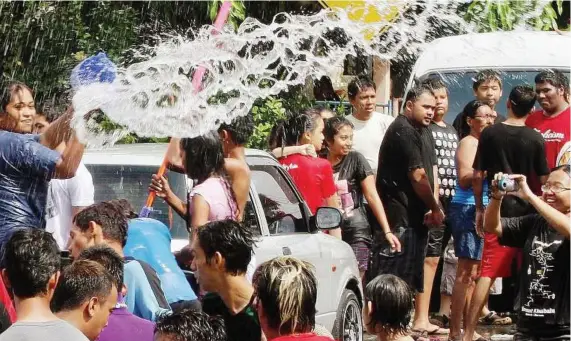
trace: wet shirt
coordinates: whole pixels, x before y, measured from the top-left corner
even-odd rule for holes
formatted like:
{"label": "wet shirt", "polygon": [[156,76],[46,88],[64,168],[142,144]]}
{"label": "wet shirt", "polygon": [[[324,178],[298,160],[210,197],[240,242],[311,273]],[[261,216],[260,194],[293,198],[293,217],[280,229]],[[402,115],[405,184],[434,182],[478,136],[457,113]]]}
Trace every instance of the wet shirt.
{"label": "wet shirt", "polygon": [[545,152],[547,159],[547,164],[550,169],[560,165],[571,163],[571,147],[570,149],[571,131],[570,108],[569,106],[563,112],[555,117],[550,117],[545,115],[543,110],[536,111],[527,118],[526,125],[541,134],[545,142]]}
{"label": "wet shirt", "polygon": [[570,311],[569,303],[570,299],[570,241],[556,232],[542,216],[535,214],[520,217],[501,219],[502,235],[499,239],[500,243],[507,246],[523,248],[523,262],[520,276],[518,318],[518,329],[529,330],[532,334],[550,333],[558,329],[569,331]]}
{"label": "wet shirt", "polygon": [[129,220],[127,240],[124,250],[124,254],[147,263],[155,270],[160,280],[160,285],[169,304],[181,301],[195,300],[197,297],[191,287],[182,271],[178,265],[174,256],[171,250],[171,237],[170,232],[167,226],[158,220],[147,218],[138,218]]}
{"label": "wet shirt", "polygon": [[241,311],[234,315],[228,309],[220,297],[220,296],[214,293],[207,293],[204,297],[202,303],[202,308],[205,313],[212,316],[219,316],[224,320],[226,331],[228,341],[260,341],[262,333],[260,324],[256,309],[253,303],[254,296],[252,296],[249,304]]}
{"label": "wet shirt", "polygon": [[[473,166],[475,170],[487,171],[488,184],[491,184],[495,174],[500,172],[508,174],[521,174],[528,177],[548,175],[550,171],[546,161],[544,141],[539,133],[526,126],[512,126],[501,123],[488,127],[483,131],[479,140],[477,152]],[[517,197],[509,195],[502,203],[502,217],[508,217],[519,216],[530,212],[531,205]],[[530,188],[535,192],[540,190],[537,188]]]}
{"label": "wet shirt", "polygon": [[109,317],[107,324],[98,336],[97,341],[114,341],[118,340],[123,341],[154,341],[154,330],[155,324],[152,322],[138,317],[129,312],[127,308],[123,307],[114,308]]}
{"label": "wet shirt", "polygon": [[423,218],[427,208],[421,199],[416,194],[408,177],[408,173],[420,168],[425,170],[431,186],[433,186],[433,167],[436,163],[434,142],[431,134],[427,127],[414,127],[410,119],[403,115],[399,115],[387,131],[379,152],[379,167],[376,182],[376,187],[384,204],[389,224],[392,228],[405,227],[419,228],[423,226]]}
{"label": "wet shirt", "polygon": [[349,244],[359,241],[371,243],[371,230],[367,220],[367,216],[364,204],[364,197],[361,185],[361,182],[367,177],[374,174],[366,158],[360,153],[356,151],[352,151],[344,157],[342,161],[333,167],[333,174],[338,195],[341,201],[341,207],[343,212],[342,233],[342,239]]}
{"label": "wet shirt", "polygon": [[0,130],[0,246],[6,243],[14,229],[30,227],[39,228],[44,226],[44,216],[47,198],[49,182],[54,174],[57,162],[61,157],[59,153],[48,148],[39,143],[39,135],[33,135],[19,134]]}
{"label": "wet shirt", "polygon": [[456,151],[458,146],[458,137],[456,131],[452,126],[448,125],[443,127],[433,122],[429,126],[434,142],[435,146],[434,152],[437,162],[439,190],[440,203],[447,204],[455,194],[457,181],[457,174],[455,160]]}
{"label": "wet shirt", "polygon": [[294,154],[289,156],[279,159],[280,164],[288,171],[307,204],[312,213],[315,214],[318,208],[323,205],[325,200],[335,194],[336,189],[333,179],[333,171],[329,162],[323,159],[299,154]]}

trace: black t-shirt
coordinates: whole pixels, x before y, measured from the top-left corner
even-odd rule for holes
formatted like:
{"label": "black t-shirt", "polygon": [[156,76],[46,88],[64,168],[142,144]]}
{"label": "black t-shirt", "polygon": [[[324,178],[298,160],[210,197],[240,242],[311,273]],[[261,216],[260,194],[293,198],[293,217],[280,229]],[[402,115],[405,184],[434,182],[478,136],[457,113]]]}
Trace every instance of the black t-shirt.
{"label": "black t-shirt", "polygon": [[442,203],[443,207],[446,207],[455,193],[455,189],[457,182],[457,177],[455,161],[456,150],[458,146],[458,137],[456,131],[452,126],[448,125],[443,127],[433,122],[429,126],[435,145],[435,153],[437,160],[439,191],[440,202]]}
{"label": "black t-shirt", "polygon": [[520,307],[518,307],[518,328],[533,334],[553,333],[558,329],[565,329],[569,333],[570,309],[570,241],[555,231],[543,217],[537,214],[532,214],[521,217],[501,219],[502,235],[499,239],[500,243],[507,246],[523,248],[523,262],[520,274],[519,297]]}
{"label": "black t-shirt", "polygon": [[427,208],[423,202],[416,194],[408,177],[409,172],[423,167],[433,187],[433,167],[436,163],[434,151],[434,142],[431,134],[427,127],[415,127],[405,115],[399,115],[386,131],[379,153],[379,157],[376,187],[382,199],[390,226],[394,229],[400,227],[411,227],[418,228],[423,227],[423,218]]}
{"label": "black t-shirt", "polygon": [[249,304],[241,311],[237,315],[232,315],[220,297],[220,296],[214,293],[207,293],[204,297],[202,303],[202,310],[207,314],[213,316],[218,316],[222,317],[225,323],[226,332],[228,341],[261,341],[261,328],[255,307],[253,305],[253,295]]}
{"label": "black t-shirt", "polygon": [[[344,211],[343,217],[342,230],[342,239],[349,244],[359,241],[371,243],[371,230],[367,219],[367,215],[365,207],[363,203],[364,199],[361,183],[366,177],[374,174],[368,162],[362,154],[356,151],[351,151],[342,161],[333,167],[334,178],[336,185],[338,194],[342,202],[342,207]],[[347,205],[351,205],[347,211]]]}
{"label": "black t-shirt", "polygon": [[[548,175],[550,171],[548,167],[545,152],[544,139],[540,134],[531,128],[524,126],[513,126],[501,123],[487,128],[481,134],[473,167],[477,170],[486,171],[489,185],[494,178],[494,175],[499,172],[510,174],[521,174],[528,177]],[[502,217],[511,217],[524,215],[530,212],[531,206],[526,202],[514,196],[508,195],[502,204]]]}

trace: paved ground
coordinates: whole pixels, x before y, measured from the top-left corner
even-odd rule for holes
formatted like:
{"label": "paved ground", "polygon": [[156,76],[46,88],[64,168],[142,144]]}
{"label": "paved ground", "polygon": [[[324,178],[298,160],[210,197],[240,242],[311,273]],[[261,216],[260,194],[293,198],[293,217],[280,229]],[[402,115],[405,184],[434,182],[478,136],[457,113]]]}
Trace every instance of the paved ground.
{"label": "paved ground", "polygon": [[[493,326],[495,327],[487,326],[478,326],[477,331],[479,333],[483,336],[489,340],[492,336],[497,335],[508,334],[513,327],[513,325],[508,326]],[[364,337],[364,341],[372,341],[376,340],[375,336],[370,334],[365,333]],[[447,341],[447,336],[440,337],[440,341]]]}

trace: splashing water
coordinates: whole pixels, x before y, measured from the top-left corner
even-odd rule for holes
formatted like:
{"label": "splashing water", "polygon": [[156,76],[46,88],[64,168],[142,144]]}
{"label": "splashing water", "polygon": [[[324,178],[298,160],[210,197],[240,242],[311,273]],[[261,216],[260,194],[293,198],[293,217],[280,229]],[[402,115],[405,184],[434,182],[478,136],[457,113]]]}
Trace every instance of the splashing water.
{"label": "splashing water", "polygon": [[[119,70],[116,80],[111,84],[94,84],[80,89],[73,99],[76,117],[83,117],[87,112],[100,108],[111,120],[124,127],[105,134],[93,120],[75,119],[74,124],[80,137],[90,145],[113,144],[128,132],[147,137],[195,137],[215,128],[222,122],[229,122],[236,117],[246,115],[257,98],[276,95],[294,85],[304,84],[308,77],[317,78],[334,73],[348,55],[354,56],[371,55],[385,60],[399,58],[398,52],[404,50],[411,54],[416,53],[425,43],[429,25],[435,21],[464,32],[472,32],[471,26],[456,14],[458,1],[420,3],[404,0],[400,1],[371,1],[363,3],[364,7],[351,9],[368,11],[372,5],[378,13],[388,13],[393,8],[399,8],[397,20],[368,23],[357,22],[350,19],[350,12],[325,10],[310,16],[279,13],[268,26],[248,17],[235,32],[224,30],[215,35],[211,26],[202,27],[191,41],[181,37],[171,37],[148,50],[142,61]],[[192,84],[192,78],[199,65],[206,68],[201,90],[196,92]],[[419,14],[410,16],[411,10]],[[370,34],[367,40],[365,32]]]}

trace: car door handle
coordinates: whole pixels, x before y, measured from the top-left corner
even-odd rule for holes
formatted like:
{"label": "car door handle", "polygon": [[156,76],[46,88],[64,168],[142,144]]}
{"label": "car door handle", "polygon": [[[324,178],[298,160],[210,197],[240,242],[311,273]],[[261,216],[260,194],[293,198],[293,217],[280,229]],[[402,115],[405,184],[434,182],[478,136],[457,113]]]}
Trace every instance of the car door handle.
{"label": "car door handle", "polygon": [[282,247],[282,251],[283,255],[288,256],[286,255],[291,255],[292,253],[289,247]]}

